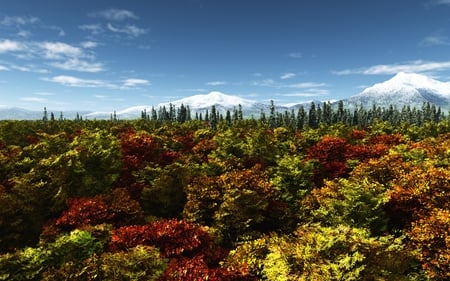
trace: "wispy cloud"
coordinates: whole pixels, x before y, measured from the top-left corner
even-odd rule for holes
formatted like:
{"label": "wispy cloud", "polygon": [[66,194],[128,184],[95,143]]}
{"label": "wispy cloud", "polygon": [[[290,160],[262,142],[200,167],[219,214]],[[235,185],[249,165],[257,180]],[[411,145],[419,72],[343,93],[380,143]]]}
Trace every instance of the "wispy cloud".
{"label": "wispy cloud", "polygon": [[49,26],[48,29],[57,31],[59,36],[61,37],[66,35],[65,31],[61,28],[57,26]]}
{"label": "wispy cloud", "polygon": [[429,36],[423,39],[419,44],[419,46],[426,47],[437,46],[441,45],[448,46],[450,45],[450,41],[448,37],[446,36],[436,35],[432,35],[434,36]]}
{"label": "wispy cloud", "polygon": [[39,48],[43,51],[44,57],[50,59],[61,59],[65,57],[80,57],[83,55],[83,51],[79,48],[68,44],[67,43],[57,42],[41,42],[43,43],[38,43]]}
{"label": "wispy cloud", "polygon": [[96,42],[90,41],[87,41],[83,42],[80,44],[82,48],[89,49],[94,48],[98,46],[98,43]]}
{"label": "wispy cloud", "polygon": [[303,57],[303,54],[300,52],[292,52],[288,54],[289,57],[298,59]]}
{"label": "wispy cloud", "polygon": [[265,79],[261,80],[255,81],[251,84],[254,86],[271,87],[276,85],[276,82],[272,79]]}
{"label": "wispy cloud", "polygon": [[35,17],[21,16],[6,16],[0,21],[0,25],[7,26],[21,26],[30,24],[34,24],[40,21],[39,18]]}
{"label": "wispy cloud", "polygon": [[42,74],[49,73],[49,71],[47,69],[38,67],[39,66],[33,65],[22,65],[24,66],[14,64],[10,64],[9,66],[11,70],[12,69],[17,70],[23,72],[41,73]]}
{"label": "wispy cloud", "polygon": [[94,88],[103,88],[119,90],[128,89],[137,89],[141,86],[147,86],[152,84],[149,80],[134,78],[124,79],[126,80],[112,82],[103,80],[89,79],[85,79],[73,76],[63,75],[59,75],[59,76],[40,78],[44,81],[56,83],[65,86],[73,87]]}
{"label": "wispy cloud", "polygon": [[28,102],[39,103],[44,103],[48,102],[48,99],[47,98],[35,97],[21,97],[20,100]]}
{"label": "wispy cloud", "polygon": [[132,19],[136,20],[140,18],[133,12],[128,10],[120,9],[106,9],[108,10],[104,10],[88,14],[92,17],[100,17],[108,20],[115,21],[122,21],[128,19]]}
{"label": "wispy cloud", "polygon": [[[86,51],[85,49],[94,47],[97,43],[89,41],[81,43],[81,47],[79,47],[62,42],[50,42],[48,41],[40,42],[18,41],[8,40],[0,41],[0,53],[13,53],[16,58],[30,61],[31,60],[35,60],[42,64],[49,65],[56,68],[70,71],[89,72],[97,72],[104,71],[106,67],[101,63],[96,61],[93,51]],[[26,72],[32,72],[45,73],[44,68],[35,66],[31,67],[25,65],[21,66],[15,64],[9,68]]]}
{"label": "wispy cloud", "polygon": [[227,85],[226,84],[228,83],[225,81],[210,81],[212,82],[207,82],[206,85],[213,86]]}
{"label": "wispy cloud", "polygon": [[9,71],[10,69],[8,67],[1,65],[0,66],[0,71]]}
{"label": "wispy cloud", "polygon": [[84,79],[72,76],[60,75],[59,76],[55,76],[50,78],[43,78],[41,79],[45,81],[57,83],[65,86],[76,87],[97,88],[115,88],[115,86],[107,82],[100,80]]}
{"label": "wispy cloud", "polygon": [[294,73],[285,73],[279,77],[281,78],[279,79],[286,80],[284,79],[289,79],[294,77],[297,75]]}
{"label": "wispy cloud", "polygon": [[325,89],[307,89],[307,90],[299,92],[290,93],[282,94],[282,96],[289,97],[312,97],[325,96],[330,94],[329,90]]}
{"label": "wispy cloud", "polygon": [[105,69],[102,63],[96,62],[93,63],[75,58],[71,58],[62,62],[53,62],[49,64],[54,67],[59,69],[71,71],[88,72],[92,73],[104,71]]}
{"label": "wispy cloud", "polygon": [[35,94],[33,95],[44,96],[55,96],[55,93],[47,92],[36,92],[32,94]]}
{"label": "wispy cloud", "polygon": [[53,30],[57,32],[59,36],[65,36],[65,31],[61,27],[53,25],[49,25],[45,24],[42,20],[37,17],[29,16],[5,16],[0,21],[0,26],[4,27],[10,30],[17,30],[17,35],[25,38],[30,37],[32,33],[27,29],[33,29],[37,27],[42,29]]}
{"label": "wispy cloud", "polygon": [[435,0],[434,3],[435,4],[439,4],[437,5],[441,4],[446,5],[450,5],[450,0]]}
{"label": "wispy cloud", "polygon": [[101,24],[83,24],[85,25],[81,25],[78,27],[82,30],[87,31],[94,35],[97,35],[103,32],[104,32],[104,30]]}
{"label": "wispy cloud", "polygon": [[326,86],[328,85],[324,83],[308,82],[303,82],[301,83],[285,85],[282,87],[293,88],[299,89],[310,88],[317,88]]}
{"label": "wispy cloud", "polygon": [[134,25],[127,25],[120,27],[113,26],[111,23],[108,23],[107,26],[108,30],[109,30],[116,33],[122,33],[132,37],[139,37],[139,36],[144,34],[147,33],[147,30],[142,28],[140,28]]}
{"label": "wispy cloud", "polygon": [[122,87],[127,88],[135,88],[139,86],[151,85],[150,81],[144,79],[130,78],[125,80],[124,79]]}
{"label": "wispy cloud", "polygon": [[389,64],[377,65],[363,68],[351,69],[347,69],[335,71],[332,71],[333,74],[338,75],[350,75],[354,74],[373,75],[391,75],[396,74],[400,72],[420,72],[441,71],[450,69],[450,61],[429,61],[418,60],[410,62],[395,64]]}

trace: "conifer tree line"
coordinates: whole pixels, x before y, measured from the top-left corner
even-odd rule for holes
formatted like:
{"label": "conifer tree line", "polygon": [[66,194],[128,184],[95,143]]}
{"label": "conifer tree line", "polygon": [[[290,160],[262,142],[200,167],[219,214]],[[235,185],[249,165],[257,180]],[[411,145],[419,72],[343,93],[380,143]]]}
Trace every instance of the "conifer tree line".
{"label": "conifer tree line", "polygon": [[[369,109],[362,106],[351,108],[345,108],[343,101],[339,101],[336,105],[329,102],[317,103],[312,101],[308,108],[302,105],[298,109],[294,109],[282,111],[277,111],[274,103],[272,99],[269,108],[268,114],[262,108],[258,117],[253,115],[245,117],[247,118],[260,121],[267,124],[270,128],[285,127],[297,130],[308,128],[316,129],[321,125],[330,125],[338,123],[365,128],[370,126],[376,121],[384,121],[389,122],[392,126],[397,126],[403,123],[413,125],[421,126],[427,122],[438,122],[450,117],[445,115],[441,108],[429,102],[424,102],[421,108],[411,107],[408,105],[404,105],[400,108],[392,104],[387,107],[378,106],[374,104]],[[145,108],[141,113],[141,120],[156,121],[164,123],[169,123],[173,122],[182,123],[190,121],[203,121],[209,123],[212,129],[216,128],[217,124],[224,122],[229,125],[244,119],[244,115],[242,107],[240,104],[232,110],[227,109],[224,113],[217,110],[215,105],[203,112],[196,112],[193,114],[188,104],[177,107],[170,103],[168,107],[164,106],[159,107],[159,109],[151,108],[149,113]],[[49,118],[46,108],[44,108],[43,122],[65,120],[61,111],[58,119],[51,111]],[[111,114],[110,121],[120,121],[115,111]],[[77,113],[76,121],[83,121],[83,117]]]}

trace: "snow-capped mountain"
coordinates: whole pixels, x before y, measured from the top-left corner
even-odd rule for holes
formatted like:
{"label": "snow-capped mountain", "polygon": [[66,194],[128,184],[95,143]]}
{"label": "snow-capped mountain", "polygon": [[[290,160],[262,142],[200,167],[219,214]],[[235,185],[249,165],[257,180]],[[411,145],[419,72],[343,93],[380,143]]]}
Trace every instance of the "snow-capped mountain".
{"label": "snow-capped mountain", "polygon": [[232,108],[238,106],[239,104],[243,107],[251,107],[255,106],[258,102],[251,100],[242,98],[237,96],[227,95],[217,91],[213,91],[208,94],[200,95],[196,95],[184,98],[168,103],[163,103],[158,105],[158,107],[163,106],[167,107],[170,103],[176,107],[180,107],[183,103],[184,106],[190,105],[191,110],[197,110],[210,109],[213,105],[218,106],[224,108]]}
{"label": "snow-capped mountain", "polygon": [[[161,103],[153,107],[157,110],[165,106],[168,111],[170,105],[180,109],[181,105],[188,106],[192,114],[196,112],[203,113],[207,110],[211,110],[212,106],[214,105],[219,113],[224,113],[228,110],[232,111],[241,104],[244,115],[248,116],[252,115],[259,116],[261,109],[267,110],[269,106],[249,99],[245,99],[238,96],[230,95],[215,91],[205,94],[199,94],[165,103]],[[115,112],[117,118],[124,119],[140,118],[143,110],[150,114],[152,106],[143,105],[141,106],[137,106],[131,107]],[[114,112],[93,112],[85,115],[89,119],[109,119]]]}
{"label": "snow-capped mountain", "polygon": [[[42,120],[44,115],[44,110],[31,110],[15,107],[0,107],[0,120]],[[63,111],[63,118],[68,119],[75,119],[77,115],[82,116],[89,113],[88,111]],[[55,119],[59,119],[61,111],[54,111],[50,109],[47,110],[48,118],[50,118],[52,112]]]}
{"label": "snow-capped mountain", "polygon": [[238,109],[240,104],[243,112],[245,116],[257,115],[259,116],[261,109],[266,110],[269,106],[249,99],[245,99],[238,96],[233,95],[229,95],[216,91],[214,91],[207,94],[196,95],[184,98],[167,103],[158,104],[158,108],[164,106],[168,107],[171,104],[178,108],[182,105],[190,107],[191,113],[200,112],[206,112],[206,110],[211,110],[212,106],[215,106],[216,110],[220,113],[225,114],[227,110],[233,111],[234,109]]}
{"label": "snow-capped mountain", "polygon": [[400,72],[390,79],[384,82],[376,84],[366,89],[357,95],[344,100],[344,105],[349,106],[362,106],[366,108],[370,107],[374,104],[381,107],[387,107],[390,105],[395,105],[400,108],[405,105],[412,107],[420,108],[424,102],[429,102],[438,106],[444,109],[448,109],[450,105],[450,82],[442,82],[421,74]]}
{"label": "snow-capped mountain", "polygon": [[140,118],[141,116],[142,111],[147,110],[145,111],[150,112],[151,108],[151,106],[144,105],[140,106],[135,106],[123,109],[115,112],[113,111],[103,111],[91,112],[87,114],[86,114],[82,117],[89,119],[110,119],[113,114],[114,116],[114,113],[117,118],[124,119],[133,119]]}

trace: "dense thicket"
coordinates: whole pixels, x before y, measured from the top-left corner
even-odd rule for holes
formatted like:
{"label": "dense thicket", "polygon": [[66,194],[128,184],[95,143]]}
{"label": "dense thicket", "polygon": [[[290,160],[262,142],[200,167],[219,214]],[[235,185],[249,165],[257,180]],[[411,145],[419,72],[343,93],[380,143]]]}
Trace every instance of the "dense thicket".
{"label": "dense thicket", "polygon": [[260,118],[243,118],[241,108],[226,113],[224,118],[213,108],[204,115],[191,116],[187,107],[143,113],[141,120],[119,120],[114,116],[109,120],[57,120],[51,118],[35,121],[0,121],[0,280],[448,280],[450,276],[450,122],[440,110],[426,103],[422,109],[357,109],[351,112],[340,105],[335,110],[325,103],[295,112],[261,114]]}

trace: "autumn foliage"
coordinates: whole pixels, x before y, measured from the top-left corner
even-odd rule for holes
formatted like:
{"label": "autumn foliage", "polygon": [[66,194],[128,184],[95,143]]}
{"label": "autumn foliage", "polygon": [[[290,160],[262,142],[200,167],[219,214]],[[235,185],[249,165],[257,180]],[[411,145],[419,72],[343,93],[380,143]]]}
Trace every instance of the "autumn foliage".
{"label": "autumn foliage", "polygon": [[0,280],[326,280],[450,280],[450,120],[420,124],[377,122],[348,124],[342,113],[335,123],[330,115],[325,121],[297,124],[284,115],[269,116],[266,120],[223,120],[215,115],[215,121],[164,122],[160,120],[106,121],[17,122],[0,121],[0,213]]}

